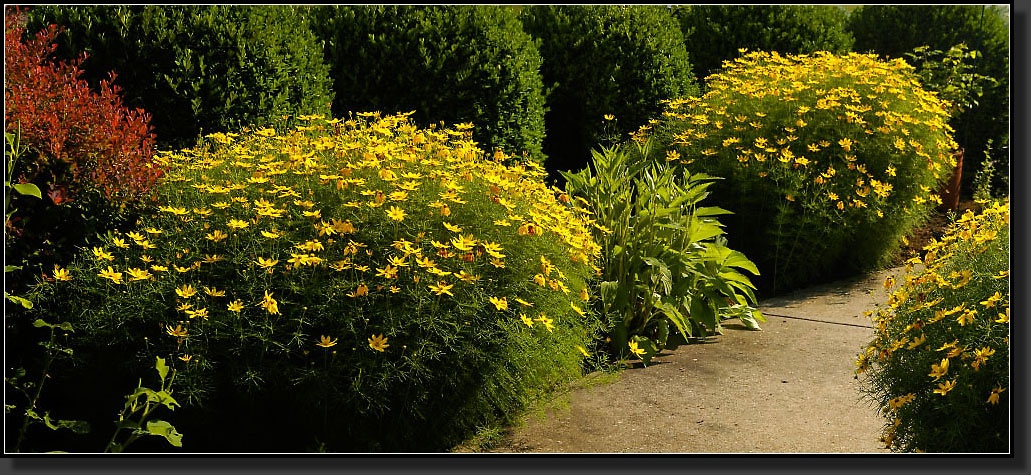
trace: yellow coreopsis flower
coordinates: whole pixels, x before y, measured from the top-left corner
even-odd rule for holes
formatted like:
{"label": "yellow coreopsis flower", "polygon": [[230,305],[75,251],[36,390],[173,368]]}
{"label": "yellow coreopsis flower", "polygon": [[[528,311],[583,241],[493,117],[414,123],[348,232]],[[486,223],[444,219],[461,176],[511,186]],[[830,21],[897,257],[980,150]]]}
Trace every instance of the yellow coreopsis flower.
{"label": "yellow coreopsis flower", "polygon": [[428,285],[429,289],[439,296],[445,294],[452,296],[455,296],[449,290],[455,286],[451,283],[450,285],[443,281],[438,281],[437,285]]}
{"label": "yellow coreopsis flower", "polygon": [[385,352],[385,349],[390,345],[386,343],[388,339],[381,334],[379,335],[372,335],[368,340],[369,346],[373,349],[380,352]]}
{"label": "yellow coreopsis flower", "polygon": [[187,284],[175,289],[175,293],[182,298],[189,298],[196,294],[197,292],[192,286],[191,284]]}
{"label": "yellow coreopsis flower", "polygon": [[637,341],[629,341],[628,345],[632,354],[639,356],[643,356],[647,351],[639,347]]}
{"label": "yellow coreopsis flower", "polygon": [[528,326],[530,328],[532,328],[534,323],[532,319],[522,313],[520,313],[520,318],[524,324]]}
{"label": "yellow coreopsis flower", "polygon": [[61,268],[57,265],[54,265],[53,278],[58,281],[70,281],[71,277],[70,272],[66,269]]}
{"label": "yellow coreopsis flower", "polygon": [[320,338],[320,342],[315,344],[321,347],[329,348],[337,344],[338,339],[332,338],[323,334]]}
{"label": "yellow coreopsis flower", "polygon": [[386,213],[389,218],[394,221],[401,222],[407,216],[403,209],[395,206],[391,206]]}
{"label": "yellow coreopsis flower", "polygon": [[998,404],[1001,391],[1002,392],[1006,390],[1000,386],[998,386],[993,389],[986,403]]}
{"label": "yellow coreopsis flower", "polygon": [[278,302],[275,300],[270,292],[266,290],[263,298],[259,305],[271,314],[276,315],[280,314],[278,307]]}
{"label": "yellow coreopsis flower", "polygon": [[953,379],[944,383],[939,383],[938,388],[933,391],[935,393],[944,396],[955,387],[957,379]]}
{"label": "yellow coreopsis flower", "polygon": [[114,269],[109,265],[106,270],[102,270],[98,275],[104,278],[108,279],[117,284],[122,283],[122,273],[114,271]]}
{"label": "yellow coreopsis flower", "polygon": [[934,377],[934,380],[937,381],[948,372],[949,364],[949,358],[943,358],[939,364],[932,364],[932,369],[928,376]]}
{"label": "yellow coreopsis flower", "polygon": [[98,260],[106,260],[110,261],[114,259],[113,255],[106,252],[103,248],[99,247],[93,247],[92,250],[94,257]]}
{"label": "yellow coreopsis flower", "polygon": [[232,312],[239,313],[244,307],[243,302],[238,299],[227,304],[227,309]]}
{"label": "yellow coreopsis flower", "polygon": [[495,297],[489,297],[489,301],[499,310],[508,310],[508,305],[506,297],[497,298]]}

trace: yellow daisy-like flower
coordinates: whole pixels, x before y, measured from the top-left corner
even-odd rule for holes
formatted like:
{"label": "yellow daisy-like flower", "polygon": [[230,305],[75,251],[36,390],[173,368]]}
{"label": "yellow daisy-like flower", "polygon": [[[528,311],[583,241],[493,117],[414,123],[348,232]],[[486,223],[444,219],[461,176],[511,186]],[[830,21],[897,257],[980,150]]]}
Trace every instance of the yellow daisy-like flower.
{"label": "yellow daisy-like flower", "polygon": [[238,299],[234,300],[227,305],[227,310],[232,312],[239,313],[244,307],[243,302]]}
{"label": "yellow daisy-like flower", "polygon": [[629,341],[628,345],[632,354],[639,356],[643,356],[647,351],[639,347],[637,341]]}
{"label": "yellow daisy-like flower", "polygon": [[542,323],[549,332],[552,332],[554,328],[553,320],[542,313],[536,320],[537,321]]}
{"label": "yellow daisy-like flower", "polygon": [[209,314],[206,308],[200,308],[202,309],[190,310],[186,310],[187,315],[192,319],[197,317],[208,318]]}
{"label": "yellow daisy-like flower", "polygon": [[506,297],[497,298],[495,297],[489,297],[489,301],[499,310],[508,310],[508,305]]}
{"label": "yellow daisy-like flower", "polygon": [[401,222],[407,216],[404,210],[400,208],[395,206],[391,206],[386,212],[388,217],[389,218],[394,221]]}
{"label": "yellow daisy-like flower", "polygon": [[459,226],[457,226],[445,221],[445,222],[442,223],[445,228],[450,231],[456,233],[461,233],[463,229]]}
{"label": "yellow daisy-like flower", "polygon": [[520,318],[524,324],[531,328],[533,327],[534,323],[534,321],[523,313],[520,313]]}
{"label": "yellow daisy-like flower", "polygon": [[70,281],[71,277],[70,272],[66,269],[61,268],[57,265],[54,265],[53,278],[58,281]]}
{"label": "yellow daisy-like flower", "polygon": [[956,383],[956,379],[943,383],[939,383],[938,388],[933,391],[935,393],[944,396],[955,387]]}
{"label": "yellow daisy-like flower", "polygon": [[117,284],[122,283],[122,272],[117,272],[109,265],[106,270],[102,270],[98,275],[101,277],[108,279]]}
{"label": "yellow daisy-like flower", "polygon": [[1000,386],[993,389],[986,403],[994,404],[998,404],[1000,393],[1006,390]]}
{"label": "yellow daisy-like flower", "polygon": [[144,269],[131,268],[126,271],[130,276],[132,281],[141,280],[145,280],[152,279],[153,275],[148,271]]}
{"label": "yellow daisy-like flower", "polygon": [[452,284],[450,285],[443,281],[439,281],[436,285],[430,285],[427,287],[437,295],[441,295],[446,294],[451,296],[455,296],[449,290],[455,286]]}
{"label": "yellow daisy-like flower", "polygon": [[584,346],[576,345],[576,347],[584,357],[590,357],[590,355]]}
{"label": "yellow daisy-like flower", "polygon": [[248,227],[249,223],[246,221],[235,219],[230,219],[227,226],[233,229],[243,229]]}
{"label": "yellow daisy-like flower", "polygon": [[278,308],[278,302],[275,300],[270,292],[266,290],[263,298],[259,305],[269,313],[275,315],[281,314]]}
{"label": "yellow daisy-like flower", "polygon": [[174,329],[166,325],[166,333],[172,336],[182,338],[188,336],[188,329],[184,329],[181,325],[177,325]]}
{"label": "yellow daisy-like flower", "polygon": [[99,247],[93,247],[92,252],[94,256],[97,260],[106,260],[111,261],[115,258],[111,254],[106,252],[103,248]]}
{"label": "yellow daisy-like flower", "polygon": [[279,233],[274,230],[272,231],[267,231],[263,230],[259,233],[263,236],[270,239],[274,239],[280,237],[282,234]]}
{"label": "yellow daisy-like flower", "polygon": [[368,340],[369,346],[373,349],[380,352],[384,352],[387,347],[390,347],[387,343],[388,339],[381,334],[379,335],[372,335]]}
{"label": "yellow daisy-like flower", "polygon": [[338,340],[325,335],[320,336],[320,342],[315,344],[321,347],[328,348],[336,345]]}
{"label": "yellow daisy-like flower", "polygon": [[229,236],[220,230],[216,230],[211,233],[206,234],[206,239],[210,240],[214,242],[219,242]]}
{"label": "yellow daisy-like flower", "polygon": [[182,298],[189,298],[193,296],[198,292],[193,288],[191,284],[187,284],[175,289],[175,293]]}

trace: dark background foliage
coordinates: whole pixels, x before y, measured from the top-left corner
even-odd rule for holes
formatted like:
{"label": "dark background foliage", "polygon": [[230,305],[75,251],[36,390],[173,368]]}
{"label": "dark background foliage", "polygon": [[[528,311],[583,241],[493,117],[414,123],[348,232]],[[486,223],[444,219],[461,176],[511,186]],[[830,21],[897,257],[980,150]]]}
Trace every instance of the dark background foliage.
{"label": "dark background foliage", "polygon": [[546,166],[555,178],[558,170],[580,170],[588,163],[591,149],[603,138],[603,116],[610,113],[616,117],[615,131],[621,140],[659,113],[662,100],[694,94],[698,92],[681,32],[665,6],[527,6],[519,13],[524,27],[538,42],[544,62],[540,70],[550,93],[546,118],[548,134],[544,142],[544,150],[549,158]]}
{"label": "dark background foliage", "polygon": [[335,94],[333,113],[338,116],[351,112],[376,111],[387,113],[415,111],[414,119],[421,125],[472,122],[475,126],[474,139],[487,151],[500,148],[510,155],[522,155],[540,161],[543,157],[540,146],[544,135],[544,99],[539,71],[541,59],[531,38],[523,31],[512,9],[495,6],[426,6],[325,6],[308,9],[314,30],[325,45],[325,59],[330,66]]}
{"label": "dark background foliage", "polygon": [[160,145],[172,147],[192,144],[199,133],[209,133],[252,124],[264,125],[283,115],[328,113],[332,96],[327,66],[322,62],[322,52],[304,16],[291,6],[55,6],[45,5],[29,10],[29,31],[35,31],[49,24],[57,24],[67,29],[59,38],[58,58],[73,58],[84,52],[90,56],[82,63],[84,77],[92,84],[106,77],[109,71],[116,72],[127,106],[143,108],[149,113]]}
{"label": "dark background foliage", "polygon": [[776,51],[782,54],[806,54],[821,50],[839,53],[848,52],[853,42],[852,36],[845,29],[848,13],[838,6],[820,5],[695,5],[678,7],[673,12],[679,22],[699,80],[721,68],[722,61],[739,57],[738,48],[747,48],[751,50]]}

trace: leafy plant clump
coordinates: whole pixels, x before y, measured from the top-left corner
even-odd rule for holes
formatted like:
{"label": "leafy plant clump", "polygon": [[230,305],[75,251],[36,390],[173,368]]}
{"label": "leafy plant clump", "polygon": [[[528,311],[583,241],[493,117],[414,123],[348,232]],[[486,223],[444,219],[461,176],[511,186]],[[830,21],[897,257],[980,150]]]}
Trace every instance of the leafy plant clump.
{"label": "leafy plant clump", "polygon": [[667,161],[726,179],[713,186],[715,200],[736,213],[726,218],[729,234],[739,239],[735,245],[765,270],[760,289],[777,292],[882,264],[895,251],[900,240],[942,199],[934,193],[953,170],[955,146],[944,101],[921,88],[911,66],[901,60],[881,61],[871,55],[783,55],[755,51],[728,63],[723,71],[707,78],[708,92],[703,96],[671,101],[655,129],[642,128],[637,139],[652,133],[669,146],[665,156],[652,152],[652,160]]}
{"label": "leafy plant clump", "polygon": [[516,150],[532,161],[542,161],[541,144],[545,134],[544,113],[544,90],[540,75],[541,59],[532,38],[523,31],[512,9],[502,6],[381,6],[317,6],[307,10],[314,30],[324,43],[325,59],[329,65],[335,93],[333,112],[339,116],[351,111],[399,113],[415,111],[412,117],[419,125],[472,122],[475,126],[474,138],[484,150]]}
{"label": "leafy plant clump", "polygon": [[[683,37],[675,21],[665,7],[645,5],[626,6],[606,5],[585,6],[581,5],[536,5],[523,7],[519,17],[526,31],[540,42],[541,70],[545,86],[549,88],[546,119],[548,134],[543,144],[548,158],[547,167],[555,179],[562,170],[576,171],[585,167],[591,158],[591,148],[606,138],[607,126],[622,142],[626,135],[655,116],[663,108],[660,101],[698,93],[688,51],[684,48]],[[615,117],[610,121],[604,120],[608,116]]]}
{"label": "leafy plant clump", "polygon": [[81,63],[85,78],[93,85],[112,71],[118,74],[115,83],[121,86],[127,104],[145,109],[150,114],[158,142],[165,147],[192,146],[200,134],[237,129],[242,126],[271,124],[285,115],[293,116],[314,113],[328,113],[332,99],[331,84],[321,49],[304,16],[293,6],[200,5],[72,6],[42,5],[29,9],[30,31],[51,23],[63,26],[66,32],[59,37],[58,57],[69,59],[85,51],[89,56]]}
{"label": "leafy plant clump", "polygon": [[969,210],[951,225],[941,240],[934,240],[926,247],[923,258],[915,257],[908,261],[905,275],[897,283],[892,276],[883,285],[892,292],[885,308],[878,309],[874,318],[877,327],[874,339],[856,361],[857,373],[862,373],[865,392],[881,406],[887,420],[881,439],[885,446],[896,451],[959,452],[1006,452],[1009,447],[1009,320],[1010,316],[1009,261],[1009,203],[990,203],[978,216]]}
{"label": "leafy plant clump", "polygon": [[[470,124],[420,130],[404,115],[361,114],[351,119],[298,118],[302,124],[287,132],[266,128],[208,135],[197,147],[160,154],[159,163],[168,171],[159,188],[160,207],[134,231],[111,233],[85,248],[80,258],[60,270],[62,279],[41,285],[34,296],[38,313],[69,315],[84,342],[76,350],[84,375],[139,367],[161,355],[175,370],[179,409],[176,426],[191,435],[194,450],[302,450],[316,439],[336,451],[395,450],[443,450],[481,427],[501,420],[556,386],[579,376],[602,324],[589,309],[599,247],[593,240],[582,210],[560,200],[540,180],[544,173],[536,164],[505,166],[503,152],[487,155],[472,142]],[[227,440],[212,429],[222,423],[238,427],[238,436]]]}
{"label": "leafy plant clump", "polygon": [[754,286],[742,270],[758,275],[760,271],[744,255],[727,247],[722,226],[715,217],[729,212],[719,207],[699,206],[715,178],[702,174],[693,174],[664,162],[632,161],[632,154],[619,146],[595,151],[592,167],[576,173],[565,173],[567,192],[591,211],[596,241],[602,246],[602,266],[601,299],[595,305],[610,323],[612,349],[618,354],[628,352],[646,362],[667,346],[671,333],[679,332],[684,340],[720,333],[722,319],[737,317],[749,328],[759,329],[758,322],[766,320],[755,307]]}

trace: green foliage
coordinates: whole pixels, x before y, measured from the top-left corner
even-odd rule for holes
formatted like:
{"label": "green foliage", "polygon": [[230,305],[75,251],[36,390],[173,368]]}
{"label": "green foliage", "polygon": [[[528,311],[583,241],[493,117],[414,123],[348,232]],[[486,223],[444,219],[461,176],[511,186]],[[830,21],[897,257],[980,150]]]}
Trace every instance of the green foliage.
{"label": "green foliage", "polygon": [[[855,37],[854,51],[859,52],[871,52],[889,58],[902,58],[917,47],[926,46],[933,50],[948,51],[954,46],[962,43],[983,55],[971,62],[972,73],[994,78],[998,83],[986,86],[978,105],[963,112],[951,121],[956,133],[956,141],[966,150],[965,157],[983,157],[987,141],[991,138],[998,147],[991,156],[1005,168],[1008,164],[1008,150],[1002,146],[1009,143],[1009,28],[1003,11],[998,6],[967,5],[867,5],[856,9],[849,17],[848,29]],[[969,191],[974,173],[964,173],[963,178],[963,190]],[[978,169],[978,163],[969,161],[968,167]]]}
{"label": "green foliage", "polygon": [[884,62],[867,55],[787,55],[753,52],[735,60],[723,71],[706,79],[709,90],[703,97],[672,101],[654,135],[670,147],[665,156],[653,152],[651,160],[675,162],[689,169],[726,178],[712,187],[715,199],[735,213],[724,220],[737,248],[753,258],[764,273],[759,289],[774,293],[882,265],[897,248],[900,241],[941,198],[934,193],[956,164],[945,104],[920,86],[911,66],[901,60]]}
{"label": "green foliage", "polygon": [[[596,304],[610,325],[612,348],[616,353],[636,352],[646,362],[665,347],[671,330],[679,331],[685,340],[721,333],[721,319],[737,316],[748,328],[759,329],[757,321],[766,321],[755,306],[755,288],[743,271],[758,275],[760,271],[744,255],[727,247],[722,226],[714,216],[730,213],[722,208],[698,206],[715,178],[702,174],[691,174],[662,162],[633,161],[630,153],[617,146],[593,152],[592,166],[577,173],[564,172],[567,192],[585,205],[595,218],[596,240],[602,247],[601,301]],[[638,150],[636,156],[647,155],[647,150]]]}
{"label": "green foliage", "polygon": [[[152,413],[162,406],[173,411],[181,405],[172,396],[172,386],[176,374],[174,370],[169,378],[169,367],[161,357],[156,357],[155,369],[158,373],[161,383],[159,391],[142,386],[142,378],[134,392],[126,396],[126,402],[118,417],[116,424],[116,430],[105,448],[105,452],[114,453],[124,452],[127,447],[138,439],[145,436],[162,436],[171,446],[182,447],[182,436],[168,421],[156,420],[148,420]],[[118,439],[123,430],[128,431],[128,435],[122,440]]]}
{"label": "green foliage", "polygon": [[695,71],[700,79],[716,72],[724,61],[732,60],[740,55],[739,49],[766,51],[776,51],[782,54],[808,54],[820,51],[843,53],[850,51],[854,39],[846,30],[847,12],[838,6],[826,5],[693,5],[677,7],[674,11],[695,65]]}
{"label": "green foliage", "polygon": [[966,44],[961,43],[952,47],[946,52],[931,49],[927,46],[921,46],[906,54],[907,61],[914,66],[923,86],[938,93],[940,98],[952,104],[948,109],[950,117],[954,117],[959,113],[978,105],[978,100],[983,94],[985,86],[991,87],[998,82],[993,78],[974,73],[972,63],[982,55],[976,50],[970,51]]}
{"label": "green foliage", "polygon": [[660,112],[662,100],[694,94],[698,91],[683,38],[674,20],[665,7],[644,5],[630,6],[599,5],[591,6],[576,5],[560,6],[533,5],[522,8],[520,18],[526,31],[538,41],[543,62],[541,73],[550,92],[546,117],[548,133],[544,143],[548,169],[555,176],[559,170],[580,170],[589,162],[591,148],[602,139],[603,116],[614,115],[618,125],[615,132],[621,139]]}
{"label": "green foliage", "polygon": [[[190,435],[191,451],[292,451],[309,449],[316,438],[332,451],[442,450],[469,436],[476,427],[499,423],[551,389],[580,376],[585,357],[602,325],[584,305],[594,270],[587,262],[598,253],[579,211],[558,201],[535,164],[505,166],[474,146],[469,128],[418,129],[404,116],[363,115],[350,120],[299,117],[300,126],[280,134],[270,128],[211,135],[195,148],[161,154],[159,160],[168,172],[158,189],[159,205],[132,233],[112,233],[92,243],[68,266],[69,280],[39,285],[35,312],[68,315],[80,331],[78,375],[88,379],[103,373],[137,374],[158,355],[176,369],[177,427]],[[211,427],[236,427],[234,438]]]}
{"label": "green foliage", "polygon": [[906,273],[897,282],[890,276],[884,287],[892,291],[885,308],[877,308],[875,337],[856,362],[865,393],[880,405],[887,419],[882,438],[886,446],[896,451],[955,452],[1006,452],[1010,446],[1009,336],[1010,332],[1009,241],[1009,203],[990,203],[980,215],[969,211],[952,223],[940,241],[934,240],[924,248],[924,256],[907,261]]}
{"label": "green foliage", "polygon": [[415,112],[413,118],[421,125],[470,122],[476,126],[474,137],[484,150],[519,151],[531,160],[542,161],[541,145],[544,135],[544,99],[540,71],[541,59],[531,38],[523,32],[513,9],[497,6],[321,6],[307,9],[314,30],[324,43],[326,61],[330,65],[335,94],[333,113],[339,117],[350,111]]}
{"label": "green foliage", "polygon": [[29,10],[30,32],[52,23],[66,28],[59,41],[58,55],[69,60],[84,51],[89,55],[81,66],[92,85],[112,71],[116,74],[115,84],[122,87],[126,104],[146,110],[149,114],[160,144],[167,146],[181,146],[194,143],[199,134],[232,129],[243,125],[272,123],[284,115],[328,112],[332,97],[327,67],[322,61],[322,51],[304,16],[292,6],[59,6],[43,5]]}
{"label": "green foliage", "polygon": [[985,201],[991,201],[993,197],[993,178],[995,178],[995,160],[991,158],[990,151],[992,147],[991,139],[987,145],[985,153],[986,157],[982,163],[982,167],[978,170],[973,182],[973,199],[978,202]]}

